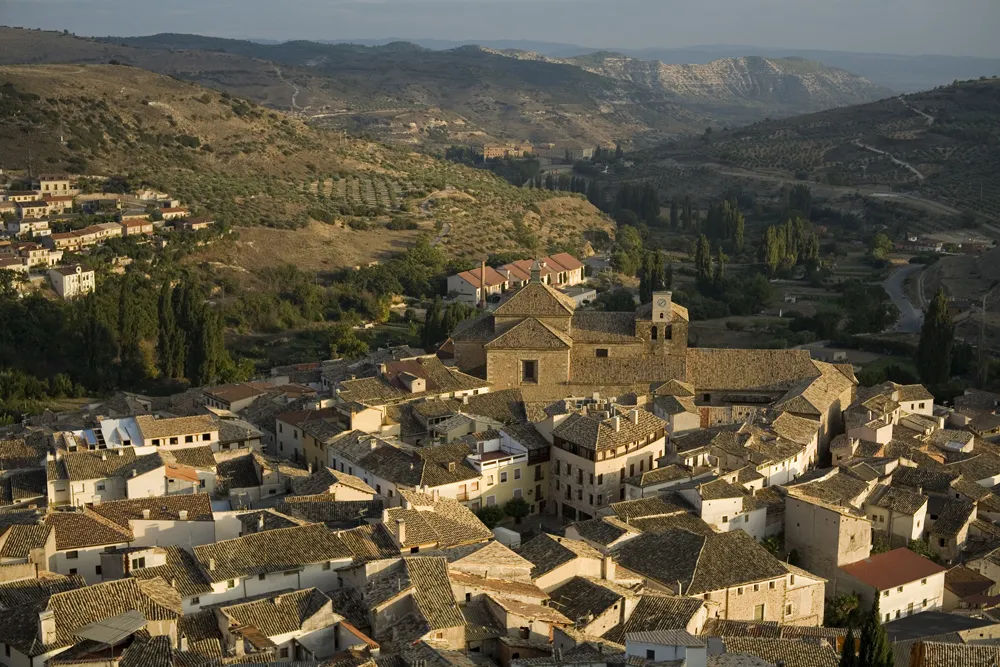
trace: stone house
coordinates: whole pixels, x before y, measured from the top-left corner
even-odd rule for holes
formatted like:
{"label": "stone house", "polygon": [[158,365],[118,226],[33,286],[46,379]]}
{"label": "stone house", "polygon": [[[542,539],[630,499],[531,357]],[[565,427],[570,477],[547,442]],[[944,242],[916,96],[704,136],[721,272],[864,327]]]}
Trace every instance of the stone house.
{"label": "stone house", "polygon": [[152,498],[144,498],[105,502],[88,507],[88,511],[109,521],[130,533],[130,546],[167,546],[175,544],[190,548],[197,545],[214,543],[216,537],[214,517],[210,497],[205,493]]}
{"label": "stone house", "polygon": [[603,554],[584,542],[543,533],[523,544],[518,554],[532,563],[531,580],[544,591],[552,591],[577,576],[614,579],[615,561],[609,556]]}
{"label": "stone house", "polygon": [[788,487],[785,502],[785,548],[790,551],[794,549],[799,555],[802,567],[827,580],[831,594],[834,589],[839,567],[866,558],[871,554],[872,538],[872,522],[860,508],[875,484],[859,480],[836,469],[815,480]]}
{"label": "stone house", "polygon": [[929,528],[926,532],[928,539],[928,546],[943,562],[950,563],[955,561],[960,555],[968,539],[970,526],[976,519],[977,513],[976,503],[968,500],[951,499],[946,502],[934,520],[930,522]]}
{"label": "stone house", "polygon": [[741,488],[722,479],[716,479],[702,483],[692,483],[683,485],[677,489],[678,495],[690,503],[699,517],[718,532],[728,532],[732,530],[742,530],[758,541],[764,539],[766,528],[766,507],[747,502],[749,494]]}
{"label": "stone house", "polygon": [[322,409],[313,409],[297,410],[279,413],[275,418],[275,436],[277,448],[277,454],[298,463],[305,461],[304,446],[305,433],[302,426],[307,422],[334,417],[337,413],[336,408],[324,408]]}
{"label": "stone house", "polygon": [[486,595],[487,607],[507,634],[521,639],[539,642],[548,642],[552,640],[554,628],[568,627],[572,622],[555,608],[548,606],[523,602],[498,596]]}
{"label": "stone house", "polygon": [[214,610],[224,641],[224,649],[228,654],[241,655],[244,641],[255,649],[273,651],[277,661],[320,659],[330,658],[337,652],[339,625],[344,617],[334,612],[332,600],[315,588],[307,588],[260,599],[219,607]]}
{"label": "stone house", "polygon": [[903,546],[913,540],[921,539],[927,527],[928,500],[924,495],[899,487],[879,485],[864,502],[864,512],[871,521],[874,530],[886,533],[895,544],[898,539]]}
{"label": "stone house", "polygon": [[922,612],[939,609],[943,606],[945,574],[948,569],[905,548],[901,548],[869,557],[840,567],[836,589],[838,595],[857,594],[862,598],[862,608],[870,607],[875,595],[879,596],[879,610],[885,622]]}
{"label": "stone house", "polygon": [[219,434],[219,424],[211,415],[199,415],[188,417],[164,418],[156,418],[150,415],[139,415],[134,418],[140,432],[143,447],[178,448],[209,445],[214,450],[218,448]]}
{"label": "stone house", "polygon": [[616,551],[615,559],[620,566],[644,578],[648,586],[671,594],[701,598],[708,608],[709,618],[748,621],[773,621],[789,625],[819,625],[823,621],[825,579],[779,561],[745,532],[739,530],[721,534],[696,535],[685,530],[674,529],[658,534],[648,533],[627,542]]}

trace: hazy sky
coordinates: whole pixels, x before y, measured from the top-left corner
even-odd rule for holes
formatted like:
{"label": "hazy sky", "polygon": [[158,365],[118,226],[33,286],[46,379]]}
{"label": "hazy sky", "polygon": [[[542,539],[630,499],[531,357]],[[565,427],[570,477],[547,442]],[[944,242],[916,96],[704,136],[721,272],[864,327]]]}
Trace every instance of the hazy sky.
{"label": "hazy sky", "polygon": [[84,35],[139,35],[160,32],[181,32],[240,38],[305,39],[431,38],[457,40],[522,39],[570,43],[596,47],[676,47],[709,44],[726,44],[918,54],[940,54],[1000,57],[1000,0],[0,0],[0,24],[68,30]]}

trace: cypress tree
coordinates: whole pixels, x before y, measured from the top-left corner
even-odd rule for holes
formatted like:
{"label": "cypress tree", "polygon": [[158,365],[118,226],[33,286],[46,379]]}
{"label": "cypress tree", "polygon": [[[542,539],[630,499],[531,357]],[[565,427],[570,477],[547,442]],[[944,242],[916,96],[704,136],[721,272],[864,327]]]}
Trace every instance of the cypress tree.
{"label": "cypress tree", "polygon": [[721,285],[725,278],[725,266],[728,259],[720,245],[717,251],[715,266],[715,271],[713,279],[716,284]]}
{"label": "cypress tree", "polygon": [[158,355],[161,372],[164,377],[171,378],[176,378],[180,371],[178,367],[178,356],[176,347],[177,339],[177,327],[173,304],[173,292],[170,285],[166,280],[161,287],[158,305]]}
{"label": "cypress tree", "polygon": [[934,385],[947,382],[951,375],[951,364],[954,339],[954,325],[948,311],[948,303],[943,289],[939,289],[926,311],[917,354],[917,367],[921,378],[926,384]]}
{"label": "cypress tree", "polygon": [[850,627],[845,639],[840,660],[839,667],[857,667],[856,643],[854,633],[853,627]]}
{"label": "cypress tree", "polygon": [[869,613],[861,629],[860,651],[856,663],[856,667],[893,667],[892,647],[889,643],[887,635],[881,621],[879,607],[879,595],[876,595]]}
{"label": "cypress tree", "polygon": [[670,212],[670,226],[672,230],[677,230],[679,223],[679,203],[677,197],[675,196],[671,199]]}
{"label": "cypress tree", "polygon": [[711,251],[709,241],[705,234],[701,234],[696,247],[695,264],[696,275],[698,280],[708,280],[711,276]]}

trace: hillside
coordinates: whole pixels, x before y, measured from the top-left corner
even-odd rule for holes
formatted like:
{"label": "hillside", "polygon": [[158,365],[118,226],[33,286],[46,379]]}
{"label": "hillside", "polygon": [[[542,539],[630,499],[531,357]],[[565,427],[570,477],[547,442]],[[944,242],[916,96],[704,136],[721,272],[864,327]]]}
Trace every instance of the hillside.
{"label": "hillside", "polygon": [[474,48],[439,52],[404,43],[375,47],[297,42],[272,44],[184,35],[86,40],[58,33],[0,28],[0,63],[106,62],[113,60],[189,80],[306,117],[320,118],[325,125],[400,143],[442,145],[505,139],[583,143],[588,145],[648,137],[647,144],[704,126],[706,120],[672,102],[663,94],[629,82],[612,80],[567,64],[519,62]]}
{"label": "hillside", "polygon": [[995,220],[1000,219],[1000,188],[995,177],[1000,165],[1000,79],[970,81],[917,94],[781,120],[768,121],[733,130],[713,133],[710,137],[666,144],[640,156],[641,170],[670,162],[709,163],[854,188],[879,185],[882,190],[907,191],[963,209],[977,212]]}
{"label": "hillside", "polygon": [[846,71],[799,58],[770,59],[759,57],[724,58],[705,64],[666,64],[657,60],[642,60],[611,52],[597,52],[568,59],[551,59],[532,52],[504,51],[499,53],[521,60],[567,63],[609,78],[636,83],[653,90],[663,92],[689,108],[723,122],[748,122],[769,116],[787,116],[873,101],[889,96],[892,92],[864,78]]}
{"label": "hillside", "polygon": [[[246,101],[134,67],[109,65],[0,66],[0,167],[6,170],[69,171],[94,174],[127,174],[132,180],[174,193],[196,209],[232,226],[273,228],[277,231],[266,237],[271,262],[296,261],[301,254],[323,255],[315,261],[331,269],[377,259],[387,251],[398,250],[415,237],[416,231],[389,231],[385,226],[392,217],[402,218],[427,231],[442,230],[439,242],[457,256],[520,248],[534,236],[542,247],[579,241],[587,228],[609,229],[611,224],[595,209],[577,197],[555,197],[554,193],[516,188],[489,173],[375,143],[347,139]],[[314,233],[320,222],[330,229]]]}

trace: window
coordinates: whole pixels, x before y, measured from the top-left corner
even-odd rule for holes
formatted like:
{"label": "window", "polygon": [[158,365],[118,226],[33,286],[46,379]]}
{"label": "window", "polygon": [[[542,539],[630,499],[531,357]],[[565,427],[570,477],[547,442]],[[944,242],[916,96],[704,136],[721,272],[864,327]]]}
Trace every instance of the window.
{"label": "window", "polygon": [[921,581],[922,586],[927,584],[927,578],[923,578]]}
{"label": "window", "polygon": [[264,573],[262,573],[258,575],[258,579],[261,581],[267,580],[266,579],[266,574]]}
{"label": "window", "polygon": [[744,589],[743,591],[743,587],[738,587],[737,590],[737,595],[743,595]]}
{"label": "window", "polygon": [[583,497],[582,489],[577,489],[577,500],[582,501]]}
{"label": "window", "polygon": [[97,483],[96,483],[95,487],[97,491],[104,491],[106,487],[104,482],[99,482]]}
{"label": "window", "polygon": [[415,554],[419,553],[419,546],[413,546],[415,547],[411,547],[410,552],[411,554]]}
{"label": "window", "polygon": [[234,579],[232,580],[228,580],[227,583],[227,588],[231,589],[236,587],[236,580]]}
{"label": "window", "polygon": [[101,576],[102,574],[102,567],[100,566],[96,566],[95,569],[95,573],[97,576]]}
{"label": "window", "polygon": [[69,573],[70,575],[74,575],[77,574],[77,569],[75,568],[70,568]]}
{"label": "window", "polygon": [[765,614],[765,604],[760,604],[755,606],[754,611],[754,621],[763,621]]}
{"label": "window", "polygon": [[895,618],[897,619],[901,617],[901,610],[896,610],[895,614]]}
{"label": "window", "polygon": [[620,495],[620,500],[625,500],[625,489],[621,487],[619,497]]}
{"label": "window", "polygon": [[132,558],[132,569],[140,569],[145,568],[145,558],[143,557]]}
{"label": "window", "polygon": [[754,592],[759,592],[760,588],[760,585],[758,584],[754,584],[753,587]]}
{"label": "window", "polygon": [[158,439],[152,439],[152,445],[157,446],[160,444],[160,440]]}
{"label": "window", "polygon": [[793,612],[792,604],[788,604],[785,609],[785,616],[791,616]]}
{"label": "window", "polygon": [[289,650],[286,646],[286,648],[280,648],[279,651],[279,658],[283,659],[287,659],[289,656]]}
{"label": "window", "polygon": [[891,618],[890,614],[886,612],[885,617],[885,622],[889,622]]}
{"label": "window", "polygon": [[898,586],[897,588],[897,592],[902,592],[903,590],[903,586]]}
{"label": "window", "polygon": [[10,657],[11,653],[10,652],[10,648],[9,644],[5,644],[5,655],[6,657]]}
{"label": "window", "polygon": [[176,437],[172,437],[169,439],[169,443],[172,444],[178,444],[178,438]]}
{"label": "window", "polygon": [[790,585],[794,585],[795,583],[795,575],[790,575],[789,579],[789,583]]}
{"label": "window", "polygon": [[597,505],[599,506],[603,505],[603,494],[598,494],[597,499]]}
{"label": "window", "polygon": [[887,597],[889,596],[889,592],[890,591],[886,590],[884,591],[883,592],[883,597]]}
{"label": "window", "polygon": [[78,551],[73,550],[75,551],[68,551],[66,554],[66,558],[69,559],[77,559],[78,557]]}
{"label": "window", "polygon": [[204,479],[200,479],[199,482],[199,487],[201,488],[205,488],[206,484],[206,480]]}
{"label": "window", "polygon": [[556,487],[556,489],[558,492],[561,488],[561,484],[560,480],[557,479],[555,483]]}
{"label": "window", "polygon": [[514,479],[517,480],[521,479],[521,470],[522,469],[518,468],[514,470]]}
{"label": "window", "polygon": [[565,471],[566,476],[571,476],[572,474],[572,465],[566,462],[565,467]]}
{"label": "window", "polygon": [[194,439],[195,438],[191,435],[187,435],[186,437],[185,435],[185,443],[193,443]]}
{"label": "window", "polygon": [[658,339],[658,331],[656,326],[653,326],[651,330],[651,340],[655,340],[654,341]]}
{"label": "window", "polygon": [[926,608],[928,605],[928,601],[925,597],[922,602],[922,607]]}
{"label": "window", "polygon": [[530,636],[530,629],[527,627],[521,627],[519,628],[520,634],[520,638],[524,639],[528,639]]}
{"label": "window", "polygon": [[649,660],[654,661],[655,659],[655,650],[653,649],[646,649],[646,659]]}
{"label": "window", "polygon": [[597,477],[597,484],[599,485],[603,485],[603,474],[599,474]]}
{"label": "window", "polygon": [[500,483],[506,483],[508,480],[508,473],[505,471],[501,471],[500,474]]}
{"label": "window", "polygon": [[919,405],[919,409],[924,409],[925,407],[925,403],[923,402],[922,401]]}
{"label": "window", "polygon": [[594,505],[594,496],[593,494],[589,494],[589,503],[591,506]]}
{"label": "window", "polygon": [[191,598],[191,603],[195,605],[199,604],[200,602],[200,598],[199,596],[195,596]]}
{"label": "window", "polygon": [[282,423],[281,425],[280,421],[278,425],[279,427],[279,433],[283,433]]}
{"label": "window", "polygon": [[597,358],[608,358],[609,354],[609,350],[606,348],[596,348],[595,353]]}
{"label": "window", "polygon": [[770,583],[769,581],[769,588],[770,590],[774,590],[776,587],[776,583],[775,581],[771,581]]}
{"label": "window", "polygon": [[204,433],[201,438],[203,442],[204,441],[210,441],[211,437],[210,438],[210,433]]}
{"label": "window", "polygon": [[742,518],[744,519],[744,523],[748,523],[749,521],[749,515],[746,515]]}
{"label": "window", "polygon": [[496,504],[496,497],[492,495],[486,497],[486,506],[495,506]]}
{"label": "window", "polygon": [[522,489],[518,488],[513,490],[513,497],[516,498],[523,498]]}
{"label": "window", "polygon": [[727,515],[723,515],[722,518],[722,523],[728,523],[729,519]]}
{"label": "window", "polygon": [[521,360],[521,373],[522,383],[529,383],[533,384],[538,382],[538,363],[534,360]]}
{"label": "window", "polygon": [[322,570],[327,571],[331,570],[331,564],[330,562],[326,562],[322,564]]}

